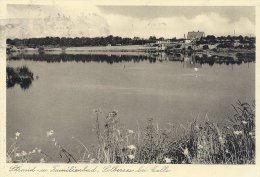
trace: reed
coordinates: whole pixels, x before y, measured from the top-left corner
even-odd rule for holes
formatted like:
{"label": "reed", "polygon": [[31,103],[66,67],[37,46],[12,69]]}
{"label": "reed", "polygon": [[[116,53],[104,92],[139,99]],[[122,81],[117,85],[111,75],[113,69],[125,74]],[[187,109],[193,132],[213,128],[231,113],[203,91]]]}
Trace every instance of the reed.
{"label": "reed", "polygon": [[[107,163],[126,164],[130,163],[145,164],[155,163],[162,164],[166,163],[179,164],[255,164],[255,104],[252,105],[238,101],[236,105],[232,105],[234,109],[234,116],[229,118],[225,126],[221,126],[206,119],[203,122],[196,119],[184,126],[176,126],[170,123],[168,127],[162,129],[151,119],[148,120],[146,126],[142,129],[138,127],[136,131],[128,129],[120,123],[120,119],[116,110],[109,113],[104,119],[104,126],[101,125],[101,110],[95,110],[95,130],[97,137],[97,145],[87,148],[80,140],[76,140],[84,149],[79,159],[77,159],[62,146],[58,143],[54,137],[54,131],[47,132],[47,136],[50,137],[51,142],[60,149],[60,155],[66,157],[68,163]],[[19,150],[18,142],[20,133],[18,131],[12,144],[9,148],[7,154],[7,162],[30,162],[30,156],[39,150],[35,149],[28,153]],[[51,158],[49,158],[47,154],[40,150],[41,156],[40,162],[51,162]]]}

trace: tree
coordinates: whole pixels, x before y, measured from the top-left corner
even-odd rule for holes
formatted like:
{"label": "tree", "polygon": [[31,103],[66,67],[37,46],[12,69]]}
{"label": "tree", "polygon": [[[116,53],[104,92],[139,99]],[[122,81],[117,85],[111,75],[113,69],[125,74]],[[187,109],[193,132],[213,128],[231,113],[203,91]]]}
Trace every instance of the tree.
{"label": "tree", "polygon": [[203,45],[203,49],[205,50],[209,49],[208,45]]}

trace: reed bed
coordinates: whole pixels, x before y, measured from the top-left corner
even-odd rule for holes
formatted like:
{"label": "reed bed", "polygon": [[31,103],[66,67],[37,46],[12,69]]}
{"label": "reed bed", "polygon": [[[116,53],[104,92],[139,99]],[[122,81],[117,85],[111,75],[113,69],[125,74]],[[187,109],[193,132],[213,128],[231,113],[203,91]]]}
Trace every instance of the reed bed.
{"label": "reed bed", "polygon": [[[255,164],[255,104],[252,105],[238,101],[234,107],[234,113],[233,117],[227,118],[228,122],[224,127],[208,120],[200,122],[196,119],[180,129],[171,124],[167,127],[162,129],[154,123],[153,119],[148,119],[145,127],[141,129],[133,130],[128,129],[120,123],[118,112],[114,110],[105,117],[104,126],[102,123],[102,115],[100,110],[95,110],[95,131],[98,143],[94,146],[87,148],[80,140],[76,140],[84,149],[78,160],[55,140],[53,130],[46,133],[51,140],[60,150],[60,155],[66,157],[68,163],[91,163],[138,164],[163,164],[167,163],[172,164]],[[40,152],[40,162],[51,162],[51,158],[41,150],[37,149],[28,153],[18,152],[17,145],[18,135],[17,133],[13,144],[9,149],[7,153],[7,158],[8,162],[30,162],[30,154]]]}

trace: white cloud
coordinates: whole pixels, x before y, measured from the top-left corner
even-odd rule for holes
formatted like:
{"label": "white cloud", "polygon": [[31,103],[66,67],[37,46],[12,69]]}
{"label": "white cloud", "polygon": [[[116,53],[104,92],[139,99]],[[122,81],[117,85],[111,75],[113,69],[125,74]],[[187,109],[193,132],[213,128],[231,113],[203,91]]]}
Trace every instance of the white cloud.
{"label": "white cloud", "polygon": [[[10,17],[16,17],[10,19],[7,23],[7,36],[12,38],[16,37],[20,38],[52,36],[79,37],[83,36],[87,37],[106,36],[110,34],[125,37],[132,37],[137,36],[146,38],[152,35],[169,38],[174,37],[181,37],[189,31],[196,30],[204,31],[208,35],[212,34],[217,36],[224,35],[233,35],[234,29],[237,35],[255,35],[255,26],[248,18],[242,17],[238,20],[234,21],[217,13],[206,13],[197,15],[191,18],[188,18],[184,16],[176,16],[164,18],[143,19],[127,16],[103,13],[97,8],[93,6],[83,7],[78,5],[78,6],[71,7],[67,4],[50,8],[50,12],[46,11],[43,13],[42,7],[39,11],[32,9],[33,14],[40,14],[37,19],[35,16],[28,16],[27,13],[21,13],[25,10],[14,9],[10,11]],[[20,14],[19,18],[15,15],[16,10],[18,15]]]}
{"label": "white cloud", "polygon": [[236,30],[236,34],[241,35],[251,35],[255,34],[255,27],[253,23],[247,18],[240,18],[239,21],[231,21],[227,18],[223,17],[218,14],[214,13],[207,14],[198,15],[190,19],[183,17],[157,18],[150,20],[145,20],[117,15],[110,15],[104,16],[108,23],[110,31],[114,35],[124,36],[128,36],[132,37],[135,36],[148,37],[152,35],[159,37],[161,36],[166,37],[181,37],[189,31],[196,30],[204,31],[206,34],[212,34],[217,36],[224,35],[233,35],[234,30]]}
{"label": "white cloud", "polygon": [[101,16],[96,8],[82,8],[74,9],[64,6],[60,6],[54,10],[57,12],[55,14],[53,11],[50,13],[46,12],[44,15],[42,14],[36,17],[34,16],[31,17],[26,13],[18,18],[13,18],[14,15],[11,14],[11,18],[7,20],[7,37],[16,38],[42,37],[48,36],[71,37],[82,37],[80,36],[92,37],[104,35],[108,35],[109,31],[107,23],[102,16]]}

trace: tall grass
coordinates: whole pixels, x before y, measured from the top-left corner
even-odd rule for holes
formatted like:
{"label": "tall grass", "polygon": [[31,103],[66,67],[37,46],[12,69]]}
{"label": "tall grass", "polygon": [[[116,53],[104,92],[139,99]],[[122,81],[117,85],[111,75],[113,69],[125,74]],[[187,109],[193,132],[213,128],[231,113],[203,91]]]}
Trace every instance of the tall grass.
{"label": "tall grass", "polygon": [[[76,140],[84,147],[84,151],[79,159],[76,159],[66,150],[53,139],[53,132],[49,132],[48,136],[52,137],[52,141],[61,149],[61,153],[67,157],[68,163],[72,162],[87,163],[115,163],[119,164],[136,163],[140,163],[144,164],[151,163],[196,164],[255,164],[255,104],[242,103],[238,101],[235,106],[233,104],[234,112],[234,116],[227,119],[228,121],[224,127],[208,120],[201,122],[194,120],[181,129],[171,124],[167,127],[163,129],[154,123],[153,119],[148,120],[146,126],[142,129],[138,128],[136,131],[128,129],[120,124],[120,119],[116,110],[112,111],[105,117],[103,126],[101,126],[101,110],[95,110],[95,130],[97,138],[97,144],[89,149],[80,141]],[[16,158],[15,155],[17,150],[15,145],[8,151],[7,156],[10,162],[15,162]]]}
{"label": "tall grass", "polygon": [[[217,124],[206,120],[200,123],[196,120],[191,122],[181,130],[173,126],[161,130],[153,121],[152,119],[149,119],[146,126],[143,130],[137,130],[136,132],[130,131],[125,128],[120,126],[119,119],[116,111],[110,112],[106,119],[104,130],[100,130],[100,123],[95,124],[99,133],[100,143],[94,152],[95,162],[100,163],[166,163],[185,164],[189,163],[210,164],[248,164],[255,163],[255,104],[251,105],[238,101],[235,107],[233,104],[233,107],[235,112],[233,117],[229,118],[226,126],[220,126]],[[96,113],[98,121],[98,114]]]}

